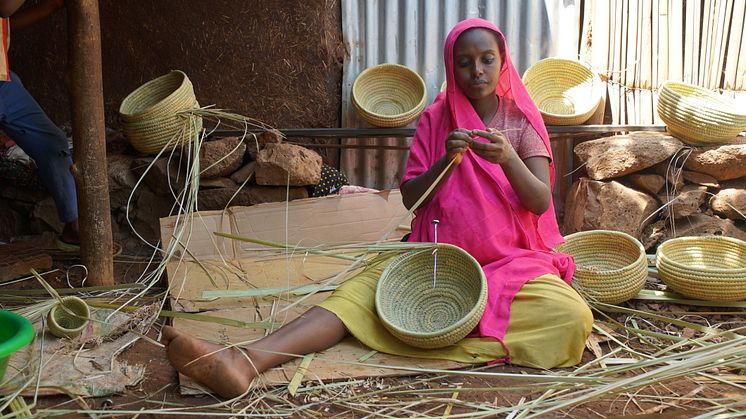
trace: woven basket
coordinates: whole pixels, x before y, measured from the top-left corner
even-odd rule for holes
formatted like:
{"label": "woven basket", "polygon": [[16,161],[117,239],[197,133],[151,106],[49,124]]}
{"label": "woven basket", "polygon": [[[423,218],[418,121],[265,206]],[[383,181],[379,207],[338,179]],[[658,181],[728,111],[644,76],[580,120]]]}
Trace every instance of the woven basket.
{"label": "woven basket", "polygon": [[573,256],[576,264],[573,285],[584,296],[607,304],[617,304],[628,300],[637,295],[644,285],[648,275],[646,254],[641,243],[630,235],[622,232],[603,230],[595,230],[575,233],[565,236],[565,243],[558,246],[556,250]]}
{"label": "woven basket", "polygon": [[682,237],[668,240],[659,246],[656,253],[656,264],[660,278],[669,287],[681,295],[692,298],[713,301],[734,301],[746,299],[746,242],[734,238],[719,236],[708,236],[704,237]]}
{"label": "woven basket", "polygon": [[598,75],[587,66],[579,61],[560,58],[547,58],[537,62],[527,69],[523,77],[523,81],[531,97],[541,112],[545,123],[555,125],[574,125],[581,124],[589,119],[596,110],[605,92],[605,87]]}
{"label": "woven basket", "polygon": [[156,154],[165,148],[168,150],[174,147],[191,142],[202,129],[202,122],[201,118],[193,116],[178,115],[178,112],[199,107],[190,81],[184,72],[176,70],[150,81],[141,86],[128,95],[121,103],[119,111],[124,132],[135,149],[144,154]]}
{"label": "woven basket", "polygon": [[[53,335],[59,337],[73,338],[79,335],[88,324],[90,315],[90,310],[86,302],[78,297],[71,296],[69,297],[64,297],[61,302],[54,305],[49,312],[47,318],[47,324],[48,328]],[[64,308],[60,307],[64,304]]]}
{"label": "woven basket", "polygon": [[690,145],[699,145],[720,144],[734,141],[736,136],[746,128],[746,109],[739,109],[734,102],[712,91],[693,85],[681,82],[667,81],[659,89],[657,112],[667,126],[668,131]]}
{"label": "woven basket", "polygon": [[398,339],[412,346],[423,348],[439,348],[454,344],[469,334],[477,325],[485,309],[487,298],[487,286],[486,279],[481,267],[473,257],[458,247],[446,244],[438,244],[436,281],[433,285],[434,257],[431,250],[409,252],[400,256],[388,265],[382,273],[377,286],[375,303],[378,314],[385,327]]}
{"label": "woven basket", "polygon": [[383,127],[398,127],[406,125],[415,120],[424,109],[427,98],[427,92],[425,83],[417,73],[404,66],[396,64],[382,64],[365,69],[354,81],[352,91],[352,100],[353,106],[362,119],[374,126]]}
{"label": "woven basket", "polygon": [[73,338],[79,335],[88,324],[91,313],[87,303],[78,297],[64,297],[61,302],[54,305],[47,315],[47,326],[52,334],[60,338],[64,337],[69,338]]}

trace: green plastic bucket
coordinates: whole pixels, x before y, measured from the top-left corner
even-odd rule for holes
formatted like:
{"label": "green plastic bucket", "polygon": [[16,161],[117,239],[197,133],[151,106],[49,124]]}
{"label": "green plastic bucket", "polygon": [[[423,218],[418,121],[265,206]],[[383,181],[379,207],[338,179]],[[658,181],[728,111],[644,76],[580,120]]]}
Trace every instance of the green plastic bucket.
{"label": "green plastic bucket", "polygon": [[7,365],[11,355],[31,342],[36,334],[30,321],[19,315],[9,311],[0,310],[0,383],[3,379]]}

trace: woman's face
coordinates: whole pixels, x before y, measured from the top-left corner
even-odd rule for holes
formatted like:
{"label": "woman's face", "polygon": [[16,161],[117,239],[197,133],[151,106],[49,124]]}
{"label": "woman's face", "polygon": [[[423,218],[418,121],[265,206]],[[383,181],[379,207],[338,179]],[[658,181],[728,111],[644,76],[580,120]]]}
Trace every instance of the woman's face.
{"label": "woman's face", "polygon": [[465,31],[459,37],[454,46],[454,75],[456,83],[470,100],[478,100],[495,94],[496,86],[498,82],[502,61],[496,35],[487,29],[477,28]]}

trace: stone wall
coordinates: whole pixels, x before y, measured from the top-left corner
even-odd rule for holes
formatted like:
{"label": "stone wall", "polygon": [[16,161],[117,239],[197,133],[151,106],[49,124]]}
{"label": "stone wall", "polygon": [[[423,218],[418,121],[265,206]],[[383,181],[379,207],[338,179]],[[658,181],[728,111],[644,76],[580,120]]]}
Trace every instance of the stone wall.
{"label": "stone wall", "polygon": [[[318,153],[300,146],[283,143],[278,131],[268,131],[251,141],[236,137],[216,138],[202,143],[199,159],[200,172],[197,199],[197,210],[221,210],[229,206],[246,206],[264,203],[307,198],[319,182],[322,170],[322,158]],[[159,158],[142,156],[135,154],[125,137],[114,131],[107,140],[108,177],[112,218],[112,229],[114,240],[123,245],[125,254],[146,254],[152,251],[142,240],[155,245],[160,237],[159,218],[175,214],[177,197],[182,198],[185,187],[185,174],[191,168],[186,149]],[[46,231],[61,232],[63,226],[58,219],[54,202],[45,190],[19,187],[6,183],[0,183],[0,241],[7,241],[20,236],[42,233]]]}
{"label": "stone wall", "polygon": [[625,135],[608,137],[584,142],[574,147],[575,154],[583,166],[584,175],[573,184],[566,201],[563,233],[568,234],[579,231],[602,229],[623,231],[639,239],[650,253],[658,244],[670,238],[684,236],[723,235],[746,240],[746,143],[707,147],[691,147],[666,134],[651,132],[636,132]]}

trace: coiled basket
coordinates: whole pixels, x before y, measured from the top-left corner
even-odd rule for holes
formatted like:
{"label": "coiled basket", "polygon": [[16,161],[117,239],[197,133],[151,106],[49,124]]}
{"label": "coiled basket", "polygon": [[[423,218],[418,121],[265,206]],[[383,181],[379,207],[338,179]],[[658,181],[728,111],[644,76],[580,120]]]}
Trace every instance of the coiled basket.
{"label": "coiled basket", "polygon": [[412,346],[423,348],[438,348],[452,345],[467,336],[477,325],[486,307],[487,295],[487,283],[483,270],[477,261],[465,251],[455,246],[447,244],[437,244],[437,271],[433,282],[435,256],[432,249],[412,251],[399,256],[385,268],[380,277],[376,290],[375,303],[378,314],[385,327],[398,339]]}
{"label": "coiled basket", "polygon": [[90,312],[89,307],[85,301],[75,296],[62,297],[62,301],[52,306],[47,316],[47,325],[49,330],[54,336],[62,338],[73,338],[79,335],[89,324]]}
{"label": "coiled basket", "polygon": [[740,108],[732,101],[712,91],[688,83],[668,81],[661,85],[659,92],[657,111],[671,133],[690,145],[706,145],[732,142],[739,133],[746,129],[746,109]]}
{"label": "coiled basket", "polygon": [[179,114],[180,112],[191,109],[199,108],[194,92],[192,83],[184,72],[176,70],[145,83],[131,93],[122,101],[119,111],[122,121],[123,131],[135,149],[144,154],[156,154],[164,149],[169,150],[177,146],[191,142],[202,129],[202,118],[192,115]]}
{"label": "coiled basket", "polygon": [[704,236],[702,237],[681,237],[667,240],[658,247],[656,254],[656,265],[661,280],[677,293],[690,298],[714,301],[734,301],[746,299],[746,242],[731,237],[715,236]]}
{"label": "coiled basket", "polygon": [[539,109],[545,122],[554,125],[572,125],[581,124],[589,119],[595,112],[605,92],[605,86],[598,75],[588,66],[580,61],[562,58],[550,57],[537,62],[527,69],[522,78],[529,94]]}
{"label": "coiled basket", "polygon": [[358,75],[353,84],[352,91],[352,102],[354,108],[361,118],[372,125],[380,127],[398,127],[406,125],[416,120],[425,107],[427,96],[427,91],[425,83],[417,73],[403,65],[386,63],[368,68]]}
{"label": "coiled basket", "polygon": [[565,243],[557,246],[556,250],[573,256],[576,264],[576,270],[573,276],[573,286],[585,297],[609,304],[618,304],[635,297],[644,286],[648,274],[645,250],[639,241],[626,233],[607,230],[594,230],[574,233],[565,237]]}

